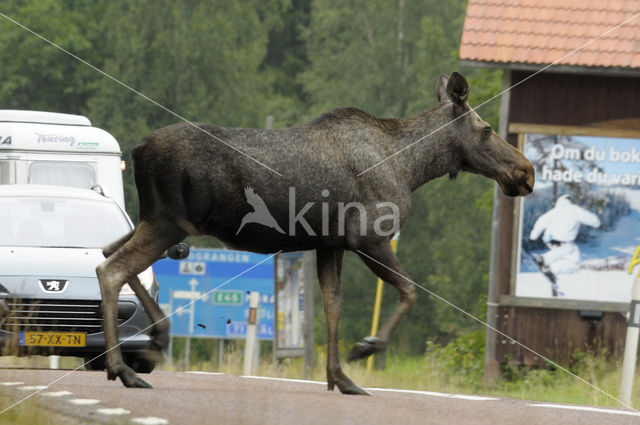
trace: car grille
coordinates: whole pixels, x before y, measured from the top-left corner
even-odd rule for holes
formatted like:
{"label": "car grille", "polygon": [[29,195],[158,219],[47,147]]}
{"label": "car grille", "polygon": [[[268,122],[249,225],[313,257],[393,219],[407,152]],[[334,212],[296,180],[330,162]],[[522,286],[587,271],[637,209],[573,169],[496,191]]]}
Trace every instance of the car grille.
{"label": "car grille", "polygon": [[[1,326],[4,330],[12,332],[31,331],[80,332],[89,333],[87,334],[102,332],[102,321],[101,300],[63,300],[41,299],[23,299],[19,300],[5,299],[8,309],[7,314]],[[129,319],[135,311],[135,304],[128,302],[119,302],[118,315],[118,323],[120,324]]]}

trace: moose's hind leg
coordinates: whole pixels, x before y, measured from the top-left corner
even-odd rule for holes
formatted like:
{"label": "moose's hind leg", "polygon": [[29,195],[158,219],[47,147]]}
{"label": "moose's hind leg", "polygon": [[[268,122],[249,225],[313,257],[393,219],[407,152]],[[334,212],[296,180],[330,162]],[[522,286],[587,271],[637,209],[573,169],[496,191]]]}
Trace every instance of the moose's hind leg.
{"label": "moose's hind leg", "polygon": [[147,388],[151,387],[148,383],[137,377],[134,371],[124,363],[121,351],[118,346],[117,311],[117,305],[119,293],[125,282],[132,281],[135,288],[137,282],[136,276],[152,264],[169,247],[184,238],[185,232],[169,221],[150,223],[142,221],[128,240],[99,265],[96,270],[100,284],[103,308],[103,326],[105,335],[108,379],[113,380],[119,377],[126,387],[136,387]]}
{"label": "moose's hind leg", "polygon": [[318,274],[326,320],[327,332],[327,376],[328,390],[333,390],[336,384],[343,394],[368,395],[370,394],[351,381],[343,372],[340,366],[338,346],[338,325],[340,317],[342,301],[341,282],[341,268],[344,250],[317,249],[317,262]]}
{"label": "moose's hind leg", "polygon": [[135,228],[122,237],[106,246],[103,249],[103,254],[106,259],[110,256],[121,247],[128,241],[129,241],[135,232]]}
{"label": "moose's hind leg", "polygon": [[143,355],[151,361],[158,362],[162,360],[162,352],[168,349],[170,337],[169,335],[170,327],[169,321],[164,315],[159,306],[143,286],[136,275],[128,279],[128,283],[140,301],[144,309],[148,314],[152,324],[151,339],[148,350]]}

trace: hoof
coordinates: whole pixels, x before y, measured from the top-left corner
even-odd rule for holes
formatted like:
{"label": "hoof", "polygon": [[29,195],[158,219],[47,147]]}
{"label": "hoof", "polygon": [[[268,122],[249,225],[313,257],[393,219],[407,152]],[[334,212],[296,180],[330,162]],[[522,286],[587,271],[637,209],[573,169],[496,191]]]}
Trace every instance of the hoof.
{"label": "hoof", "polygon": [[346,361],[351,362],[360,359],[365,358],[373,354],[386,350],[387,344],[381,338],[370,336],[365,338],[360,342],[356,343],[351,350]]}
{"label": "hoof", "polygon": [[340,369],[332,373],[328,371],[327,378],[328,390],[331,391],[335,388],[336,384],[342,394],[353,395],[372,395],[354,383],[340,370]]}
{"label": "hoof", "polygon": [[154,388],[144,380],[138,377],[134,371],[123,363],[122,363],[116,367],[110,368],[107,372],[107,376],[109,380],[115,380],[118,376],[125,387],[130,388]]}
{"label": "hoof", "polygon": [[153,386],[144,380],[138,377],[136,377],[132,383],[128,384],[123,381],[123,382],[127,388],[153,388]]}
{"label": "hoof", "polygon": [[340,390],[342,394],[351,395],[358,395],[371,396],[371,394],[357,385],[352,383],[353,384],[343,389],[341,388]]}

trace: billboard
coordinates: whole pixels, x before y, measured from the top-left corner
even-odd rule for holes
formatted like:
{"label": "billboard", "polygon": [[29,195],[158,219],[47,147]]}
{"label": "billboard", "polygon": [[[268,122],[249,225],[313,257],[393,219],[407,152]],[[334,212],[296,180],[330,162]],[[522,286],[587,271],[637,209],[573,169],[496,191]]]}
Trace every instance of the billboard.
{"label": "billboard", "polygon": [[534,192],[522,200],[515,286],[515,295],[519,297],[550,298],[605,302],[630,302],[632,278],[625,272],[640,238],[640,139],[586,136],[527,134],[524,139],[523,152],[536,168],[536,183]]}
{"label": "billboard", "polygon": [[304,318],[304,298],[305,290],[303,268],[303,254],[297,252],[278,255],[276,262],[276,294],[278,307],[276,324],[277,334],[277,345],[282,348],[304,348],[303,330]]}
{"label": "billboard", "polygon": [[312,252],[292,252],[277,254],[275,264],[275,284],[276,302],[275,306],[276,322],[274,345],[274,354],[276,358],[304,356],[306,374],[313,361],[313,319],[314,315],[313,306],[313,285],[315,281],[315,266]]}
{"label": "billboard", "polygon": [[171,336],[221,338],[228,339],[245,338],[249,312],[249,293],[253,291],[260,293],[258,338],[272,340],[274,336],[274,265],[273,256],[219,249],[192,249],[188,258],[180,261],[165,259],[156,262],[153,267],[160,286],[159,301],[160,305],[166,315],[175,312],[171,317]]}

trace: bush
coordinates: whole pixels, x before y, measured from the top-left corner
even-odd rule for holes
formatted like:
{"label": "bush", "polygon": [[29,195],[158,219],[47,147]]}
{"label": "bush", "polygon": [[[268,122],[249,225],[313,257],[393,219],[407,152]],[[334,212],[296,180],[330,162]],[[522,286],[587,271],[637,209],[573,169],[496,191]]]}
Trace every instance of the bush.
{"label": "bush", "polygon": [[432,341],[427,341],[427,348],[425,356],[429,367],[434,367],[439,369],[444,376],[446,380],[462,380],[466,385],[475,386],[481,385],[483,381],[484,367],[485,333],[484,329],[474,331],[463,334],[444,346],[436,344]]}

